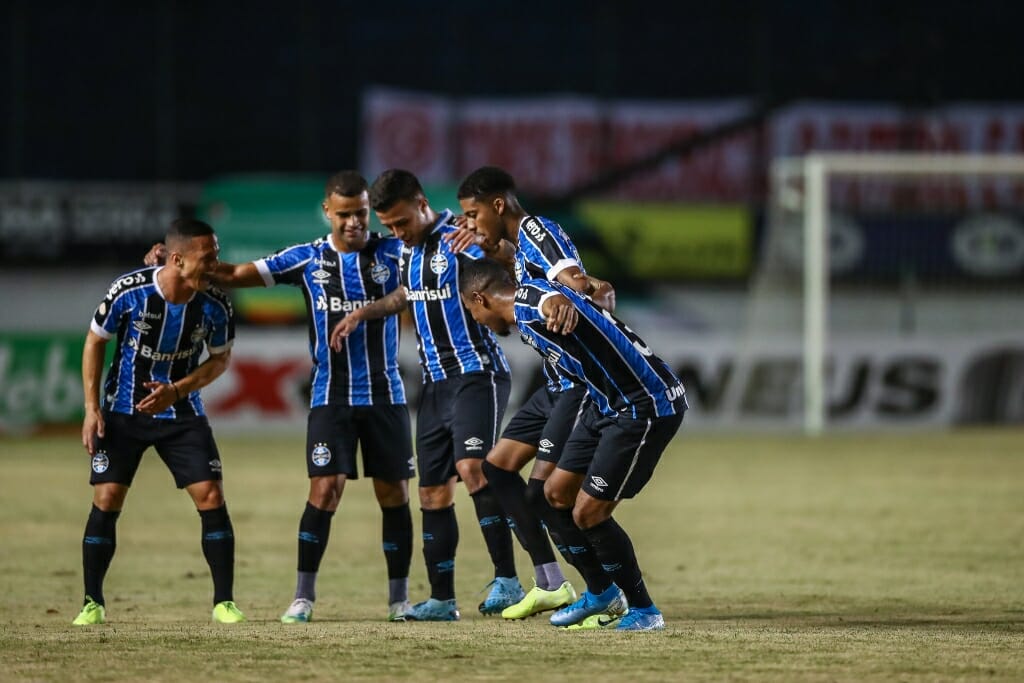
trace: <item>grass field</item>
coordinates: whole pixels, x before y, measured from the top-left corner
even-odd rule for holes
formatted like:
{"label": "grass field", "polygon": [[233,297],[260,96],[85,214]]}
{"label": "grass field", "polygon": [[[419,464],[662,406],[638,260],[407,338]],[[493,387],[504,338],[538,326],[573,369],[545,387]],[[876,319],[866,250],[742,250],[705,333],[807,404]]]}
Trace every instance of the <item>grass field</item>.
{"label": "grass field", "polygon": [[[455,624],[385,624],[386,581],[379,543],[379,516],[366,481],[350,484],[336,519],[320,579],[315,623],[285,626],[276,621],[293,596],[296,524],[307,492],[300,437],[220,440],[237,540],[236,599],[251,621],[233,627],[209,623],[211,586],[199,544],[199,518],[155,455],[147,455],[118,526],[118,550],[106,582],[108,625],[84,629],[70,627],[81,601],[80,541],[91,495],[86,457],[74,437],[0,441],[2,622],[0,633],[0,680],[423,680],[645,680],[900,680],[1024,680],[1024,431],[1000,430],[888,436],[835,436],[818,441],[787,437],[679,437],[640,499],[623,504],[617,517],[634,539],[652,594],[669,622],[664,633],[558,632],[541,619],[510,623],[480,617],[475,608],[488,575],[485,549],[465,493],[456,500],[462,528],[456,584],[464,620]],[[426,597],[426,582],[417,540],[411,583],[412,599]],[[529,559],[520,552],[520,576],[529,581]]]}

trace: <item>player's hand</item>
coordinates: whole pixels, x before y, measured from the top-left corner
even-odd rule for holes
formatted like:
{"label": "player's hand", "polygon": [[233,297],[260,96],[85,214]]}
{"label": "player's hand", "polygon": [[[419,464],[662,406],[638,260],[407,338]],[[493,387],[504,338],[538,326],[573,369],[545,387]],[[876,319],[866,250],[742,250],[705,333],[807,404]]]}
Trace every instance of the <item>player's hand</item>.
{"label": "player's hand", "polygon": [[569,334],[574,330],[578,322],[578,313],[574,305],[565,297],[559,294],[547,298],[544,303],[544,314],[547,320],[546,326],[548,330],[560,334]]}
{"label": "player's hand", "polygon": [[465,227],[460,227],[460,229],[447,233],[442,238],[448,243],[449,247],[453,253],[459,253],[474,245],[480,247],[486,254],[488,251],[485,247],[483,236],[478,234],[472,230]]}
{"label": "player's hand", "polygon": [[154,415],[164,411],[173,405],[178,399],[180,395],[180,391],[175,389],[174,385],[170,383],[151,381],[144,383],[144,387],[150,390],[150,394],[148,395],[136,405],[136,409],[147,414]]}
{"label": "player's hand", "polygon": [[574,280],[586,280],[586,286],[583,291],[600,307],[610,312],[614,312],[616,301],[615,291],[611,283],[582,273],[576,273],[572,276]]}
{"label": "player's hand", "polygon": [[87,409],[83,422],[82,429],[82,443],[84,447],[90,455],[95,455],[97,439],[105,436],[105,425],[102,413],[99,409]]}
{"label": "player's hand", "polygon": [[152,266],[163,265],[166,261],[167,253],[166,246],[162,243],[159,242],[154,244],[144,257],[143,261],[146,266]]}
{"label": "player's hand", "polygon": [[355,330],[360,321],[354,312],[347,315],[338,322],[332,330],[330,334],[329,341],[330,347],[336,352],[341,352],[344,340]]}

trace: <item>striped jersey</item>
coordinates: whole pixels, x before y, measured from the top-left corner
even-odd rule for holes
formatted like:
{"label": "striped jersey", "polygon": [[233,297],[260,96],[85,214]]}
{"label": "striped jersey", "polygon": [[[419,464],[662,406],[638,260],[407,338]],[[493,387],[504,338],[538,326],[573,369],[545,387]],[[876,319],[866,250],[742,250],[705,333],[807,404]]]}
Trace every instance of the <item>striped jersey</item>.
{"label": "striped jersey", "polygon": [[451,224],[452,211],[444,210],[440,214],[436,225],[420,245],[402,248],[401,269],[402,283],[405,287],[417,335],[419,356],[424,382],[437,381],[476,371],[489,371],[504,374],[510,371],[503,352],[490,330],[474,321],[470,314],[462,305],[458,290],[460,258],[483,259],[484,253],[475,245],[456,255],[442,237],[458,228]]}
{"label": "striped jersey", "polygon": [[393,237],[382,237],[374,233],[361,251],[348,253],[335,251],[330,235],[312,242],[290,246],[253,263],[267,285],[288,284],[302,288],[308,315],[310,353],[313,363],[311,378],[311,407],[327,405],[363,406],[385,404],[405,404],[406,398],[399,371],[398,356],[400,329],[399,317],[394,315],[361,323],[345,340],[341,351],[336,353],[329,346],[330,332],[347,314],[372,302],[397,289],[399,285],[398,261],[402,243]]}
{"label": "striped jersey", "polygon": [[[116,335],[118,342],[104,386],[103,408],[117,413],[134,414],[136,405],[151,392],[143,384],[150,381],[165,383],[176,382],[192,372],[199,364],[204,348],[214,355],[225,352],[233,345],[234,335],[233,309],[227,296],[215,287],[196,292],[187,303],[175,304],[166,300],[156,278],[162,266],[133,271],[115,280],[95,312],[89,329],[107,341]],[[206,415],[199,391],[193,391],[156,416],[160,420]]]}
{"label": "striped jersey", "polygon": [[[538,216],[525,216],[520,222],[518,232],[518,247],[515,254],[515,274],[517,283],[522,283],[524,279],[537,279],[554,281],[559,273],[569,267],[576,266],[584,273],[583,265],[575,246],[560,225],[546,218]],[[563,376],[550,364],[544,361],[543,370],[548,389],[553,392],[567,391],[574,385],[571,380]]]}
{"label": "striped jersey", "polygon": [[[643,340],[613,315],[571,289],[560,284],[541,280],[526,281],[516,292],[514,310],[516,322],[524,342],[532,346],[561,373],[588,387],[589,394],[602,414],[611,417],[623,416],[632,419],[659,417],[680,413],[686,409],[685,392],[681,382],[663,361],[648,348]],[[572,302],[579,314],[578,324],[571,334],[565,335],[549,331],[541,311],[542,302],[553,294],[562,294]]]}

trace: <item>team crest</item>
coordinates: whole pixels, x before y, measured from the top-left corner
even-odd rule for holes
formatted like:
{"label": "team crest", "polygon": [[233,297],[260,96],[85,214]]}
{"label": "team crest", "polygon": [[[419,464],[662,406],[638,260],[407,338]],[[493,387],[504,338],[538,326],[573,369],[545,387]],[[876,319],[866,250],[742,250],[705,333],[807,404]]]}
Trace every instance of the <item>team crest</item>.
{"label": "team crest", "polygon": [[325,443],[316,443],[311,453],[311,459],[314,465],[321,467],[326,465],[331,461],[332,455],[330,450]]}
{"label": "team crest", "polygon": [[391,272],[388,266],[382,263],[376,263],[370,270],[371,279],[377,284],[380,285],[384,284],[390,276]]}
{"label": "team crest", "polygon": [[208,332],[204,327],[200,326],[192,331],[190,338],[193,344],[199,343],[201,341],[207,336]]}
{"label": "team crest", "polygon": [[448,259],[442,254],[439,253],[430,258],[430,268],[432,272],[439,275],[446,271],[448,267]]}
{"label": "team crest", "polygon": [[101,474],[107,471],[109,467],[109,459],[107,455],[104,451],[98,451],[93,457],[91,461],[91,466],[93,471],[98,474]]}
{"label": "team crest", "polygon": [[517,282],[522,282],[523,278],[523,266],[522,262],[518,259],[516,259],[514,265],[515,277]]}
{"label": "team crest", "polygon": [[107,305],[105,301],[101,302],[99,306],[98,311],[101,316],[105,315],[107,310]]}

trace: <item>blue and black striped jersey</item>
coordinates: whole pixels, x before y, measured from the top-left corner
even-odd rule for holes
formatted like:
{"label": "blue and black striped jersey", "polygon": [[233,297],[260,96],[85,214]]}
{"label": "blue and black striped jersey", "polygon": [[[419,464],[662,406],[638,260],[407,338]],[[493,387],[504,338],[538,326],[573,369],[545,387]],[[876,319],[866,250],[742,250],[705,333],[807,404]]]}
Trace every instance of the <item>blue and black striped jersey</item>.
{"label": "blue and black striped jersey", "polygon": [[457,229],[451,222],[452,211],[440,211],[438,222],[422,243],[413,247],[403,247],[401,260],[402,282],[405,286],[417,334],[419,356],[424,382],[441,380],[476,371],[488,371],[504,374],[510,371],[503,352],[489,329],[476,323],[462,304],[458,293],[459,259],[466,258],[475,260],[485,256],[478,247],[472,246],[456,256],[442,237]]}
{"label": "blue and black striped jersey", "polygon": [[280,283],[301,287],[308,312],[310,354],[313,361],[311,395],[311,408],[328,404],[352,406],[406,403],[406,397],[399,372],[398,355],[400,328],[398,315],[364,322],[345,340],[341,353],[336,353],[329,347],[329,335],[334,326],[349,313],[382,297],[399,287],[399,255],[402,244],[398,239],[371,234],[366,246],[359,252],[344,253],[334,250],[330,235],[312,242],[288,247],[254,262],[268,287]]}
{"label": "blue and black striped jersey", "polygon": [[[589,394],[602,414],[612,417],[622,416],[634,419],[668,416],[682,412],[686,407],[685,392],[681,382],[662,359],[652,353],[641,338],[613,315],[566,286],[543,280],[529,280],[517,289],[514,308],[516,322],[524,342],[532,346],[562,373],[588,387]],[[579,314],[578,324],[572,333],[564,335],[548,331],[540,306],[545,299],[554,294],[562,294],[572,302]]]}
{"label": "blue and black striped jersey", "polygon": [[[168,383],[182,379],[198,366],[204,347],[212,354],[227,352],[234,340],[234,319],[230,299],[215,287],[195,294],[186,304],[172,304],[165,299],[156,278],[161,266],[131,272],[114,281],[95,313],[89,329],[107,341],[116,335],[118,342],[104,386],[103,407],[111,412],[134,414],[136,404],[151,393],[143,384],[149,381]],[[154,417],[161,419],[172,419],[206,414],[199,391],[194,391]]]}

